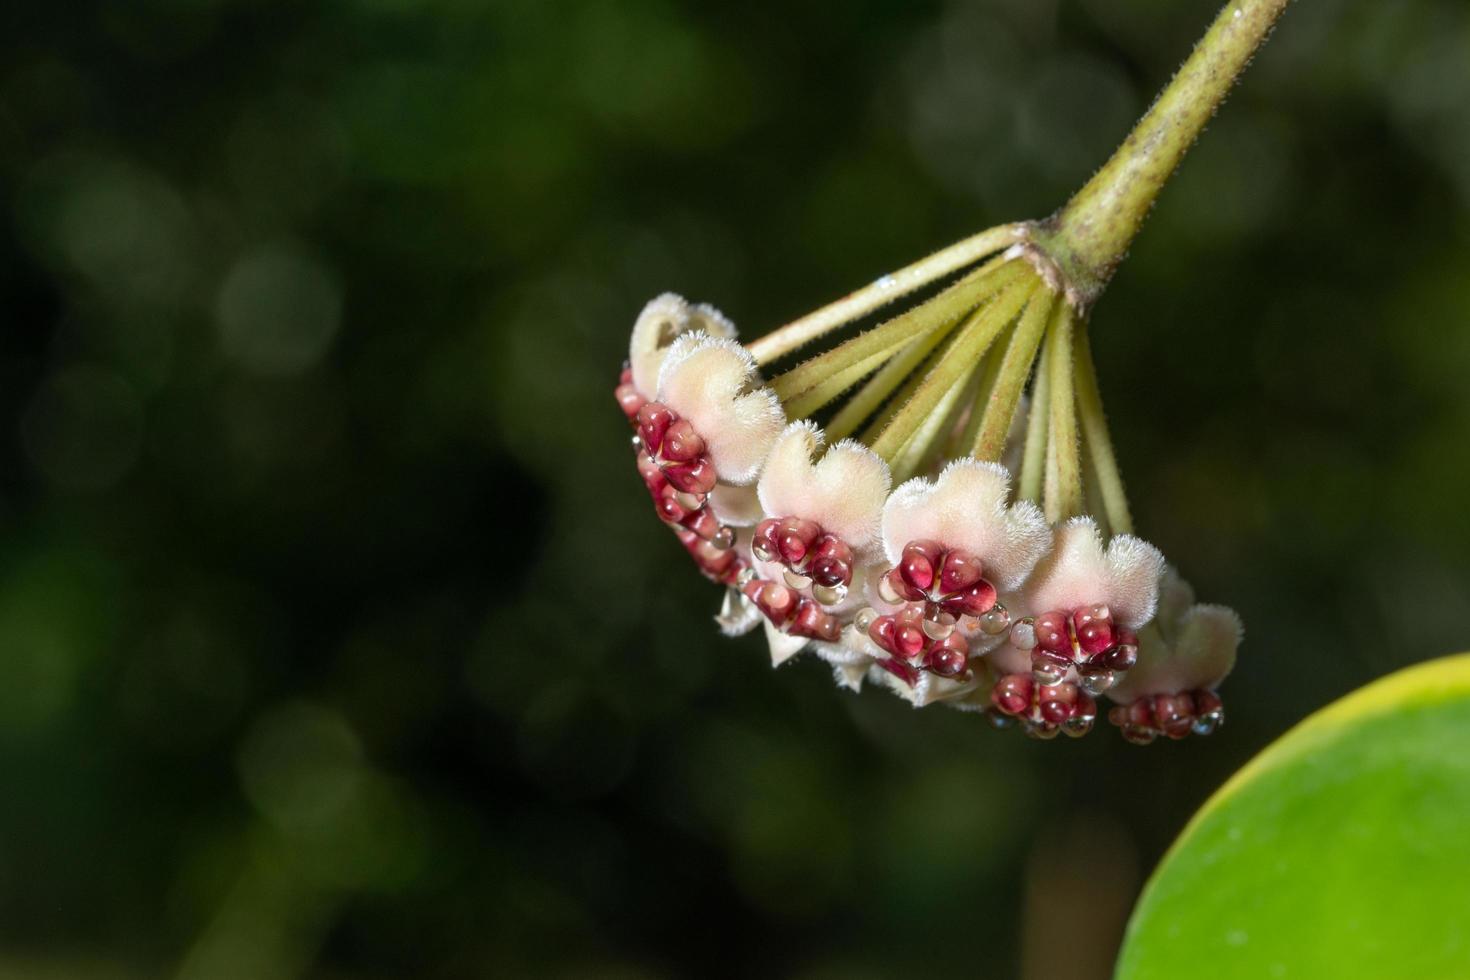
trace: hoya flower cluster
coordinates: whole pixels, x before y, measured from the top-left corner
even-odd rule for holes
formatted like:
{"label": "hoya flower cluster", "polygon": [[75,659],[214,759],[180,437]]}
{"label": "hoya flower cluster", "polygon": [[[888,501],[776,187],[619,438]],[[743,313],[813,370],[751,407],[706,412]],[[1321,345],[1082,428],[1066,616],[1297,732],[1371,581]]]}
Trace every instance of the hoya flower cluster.
{"label": "hoya flower cluster", "polygon": [[[1133,743],[1212,732],[1224,716],[1216,688],[1232,667],[1242,630],[1233,611],[1199,604],[1154,546],[1134,536],[1101,406],[1083,312],[1031,236],[1033,225],[1018,224],[983,232],[743,347],[731,322],[713,308],[664,294],[639,315],[615,397],[632,427],[635,461],[659,519],[670,527],[702,573],[727,589],[717,622],[731,636],[762,627],[777,665],[805,651],[829,663],[841,687],[884,686],[918,706],[940,703],[980,712],[1038,738],[1086,734],[1097,720],[1104,695],[1115,704],[1105,715]],[[948,279],[928,298],[866,332],[845,329],[902,296]],[[769,377],[766,368],[841,330],[851,336]]]}

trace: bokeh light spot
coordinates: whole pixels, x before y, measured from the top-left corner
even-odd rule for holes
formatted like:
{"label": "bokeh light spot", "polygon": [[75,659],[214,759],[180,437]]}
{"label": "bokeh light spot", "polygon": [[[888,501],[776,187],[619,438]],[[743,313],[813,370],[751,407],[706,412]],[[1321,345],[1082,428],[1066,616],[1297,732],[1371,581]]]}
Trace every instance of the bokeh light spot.
{"label": "bokeh light spot", "polygon": [[220,345],[225,354],[249,371],[269,375],[291,375],[309,368],[325,354],[340,325],[343,297],[338,278],[311,254],[293,245],[275,244],[244,255],[232,267],[220,287],[216,307]]}

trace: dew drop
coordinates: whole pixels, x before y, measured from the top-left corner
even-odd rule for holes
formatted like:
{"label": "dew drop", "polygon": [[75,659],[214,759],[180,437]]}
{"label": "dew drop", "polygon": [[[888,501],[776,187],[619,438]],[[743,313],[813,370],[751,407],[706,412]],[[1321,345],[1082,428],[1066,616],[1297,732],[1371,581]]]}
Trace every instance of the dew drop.
{"label": "dew drop", "polygon": [[847,586],[839,584],[835,586],[814,585],[813,590],[813,596],[820,603],[824,605],[834,605],[840,603],[846,598],[848,591]]}
{"label": "dew drop", "polygon": [[1058,726],[1044,723],[1028,723],[1025,729],[1026,734],[1031,737],[1040,740],[1052,740],[1058,735],[1059,730]]}
{"label": "dew drop", "polygon": [[979,619],[980,630],[988,636],[997,636],[1006,631],[1010,625],[1010,615],[1003,605],[996,603],[992,608],[983,614]]}
{"label": "dew drop", "polygon": [[811,585],[811,579],[788,569],[784,572],[783,576],[786,583],[791,588],[799,591],[806,588]]}
{"label": "dew drop", "polygon": [[1048,686],[1060,683],[1066,677],[1066,672],[1060,666],[1050,663],[1043,663],[1038,665],[1033,665],[1033,676],[1036,682],[1044,686]]}
{"label": "dew drop", "polygon": [[924,617],[921,625],[926,636],[933,640],[942,640],[948,637],[954,631],[956,623],[955,617],[934,604],[927,604]]}

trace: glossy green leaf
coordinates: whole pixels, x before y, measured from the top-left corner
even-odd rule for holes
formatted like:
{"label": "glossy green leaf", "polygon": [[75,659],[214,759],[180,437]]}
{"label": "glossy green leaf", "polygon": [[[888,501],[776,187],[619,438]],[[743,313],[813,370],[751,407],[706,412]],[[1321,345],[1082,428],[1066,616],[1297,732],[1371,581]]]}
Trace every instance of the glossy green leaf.
{"label": "glossy green leaf", "polygon": [[1193,819],[1148,883],[1130,924],[1118,966],[1118,980],[1177,980],[1181,978],[1457,978],[1470,977],[1470,654],[1418,665],[1380,680],[1313,715],[1260,754],[1214,795]]}

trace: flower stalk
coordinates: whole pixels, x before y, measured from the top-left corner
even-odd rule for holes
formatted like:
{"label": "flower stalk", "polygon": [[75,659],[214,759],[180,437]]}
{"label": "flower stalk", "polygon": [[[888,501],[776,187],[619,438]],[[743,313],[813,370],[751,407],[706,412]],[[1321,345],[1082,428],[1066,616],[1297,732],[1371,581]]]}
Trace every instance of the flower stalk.
{"label": "flower stalk", "polygon": [[1107,163],[1057,214],[1032,231],[1032,238],[1056,262],[1064,277],[1069,301],[1082,310],[1089,309],[1102,292],[1125,254],[1161,190],[1265,39],[1291,0],[1234,0],[1225,6],[1166,88]]}

